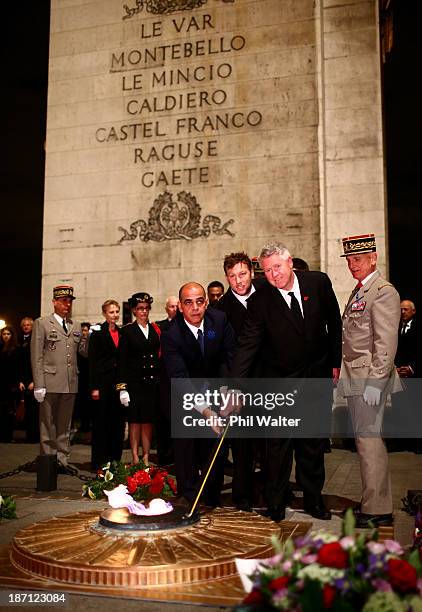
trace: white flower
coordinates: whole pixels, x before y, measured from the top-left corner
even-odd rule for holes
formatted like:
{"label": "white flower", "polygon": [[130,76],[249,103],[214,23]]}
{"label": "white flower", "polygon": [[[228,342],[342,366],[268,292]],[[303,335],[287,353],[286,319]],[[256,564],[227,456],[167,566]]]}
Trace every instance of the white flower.
{"label": "white flower", "polygon": [[309,578],[311,580],[317,580],[323,584],[328,583],[333,583],[337,579],[344,578],[344,571],[339,569],[324,567],[316,564],[312,564],[300,569],[298,572],[297,577],[301,579]]}
{"label": "white flower", "polygon": [[127,507],[133,502],[133,498],[129,495],[128,490],[126,486],[120,483],[117,487],[110,491],[103,491],[108,498],[109,505],[113,508],[122,508]]}
{"label": "white flower", "polygon": [[311,534],[312,539],[315,540],[320,540],[325,543],[329,543],[334,542],[338,540],[338,537],[335,535],[322,530],[318,531],[313,531]]}
{"label": "white flower", "polygon": [[4,501],[2,496],[0,494],[0,506],[3,505]]}
{"label": "white flower", "polygon": [[343,550],[347,550],[353,547],[355,543],[355,541],[353,537],[351,536],[345,536],[338,541],[343,549]]}
{"label": "white flower", "polygon": [[105,478],[105,482],[108,482],[112,480],[114,476],[113,473],[108,470],[105,473],[104,480]]}
{"label": "white flower", "polygon": [[385,550],[385,546],[378,542],[374,542],[372,541],[367,543],[367,547],[371,553],[375,555],[379,555],[383,553]]}
{"label": "white flower", "polygon": [[92,491],[91,488],[88,488],[88,495],[90,498],[90,499],[94,500],[96,499],[95,495]]}
{"label": "white flower", "polygon": [[409,609],[405,602],[401,601],[399,596],[393,592],[377,592],[370,595],[370,596],[362,609],[363,612],[379,612],[383,611],[388,612],[405,612]]}
{"label": "white flower", "polygon": [[111,464],[111,462],[109,462],[105,465],[104,465],[102,469],[104,470],[108,470],[110,468]]}

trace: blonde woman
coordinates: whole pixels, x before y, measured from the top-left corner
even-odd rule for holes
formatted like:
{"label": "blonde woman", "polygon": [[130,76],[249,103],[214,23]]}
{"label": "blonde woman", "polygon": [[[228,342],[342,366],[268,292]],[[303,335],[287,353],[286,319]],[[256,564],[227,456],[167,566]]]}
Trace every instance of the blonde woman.
{"label": "blonde woman", "polygon": [[105,321],[92,333],[89,343],[89,382],[91,397],[93,401],[91,466],[94,470],[98,470],[106,463],[113,460],[120,461],[122,455],[125,419],[119,400],[119,395],[116,390],[117,374],[118,349],[120,344],[121,330],[117,324],[120,314],[120,307],[117,301],[109,299],[102,306],[102,311]]}

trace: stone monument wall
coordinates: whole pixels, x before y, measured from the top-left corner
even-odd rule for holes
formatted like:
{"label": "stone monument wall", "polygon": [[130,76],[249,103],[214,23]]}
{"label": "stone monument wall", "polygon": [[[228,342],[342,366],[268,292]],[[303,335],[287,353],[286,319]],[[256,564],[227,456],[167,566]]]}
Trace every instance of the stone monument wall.
{"label": "stone monument wall", "polygon": [[306,259],[313,268],[333,272],[335,289],[341,294],[350,283],[340,259],[339,237],[348,234],[373,231],[384,237],[384,212],[376,6],[375,1],[303,0],[126,0],[52,0],[47,137],[42,306],[43,314],[50,311],[51,287],[57,283],[73,283],[77,297],[74,313],[80,318],[98,321],[101,303],[109,297],[123,301],[135,291],[148,291],[155,297],[153,318],[162,318],[166,295],[177,293],[180,284],[193,279],[205,284],[214,279],[224,280],[222,261],[225,254],[244,249],[253,257],[268,241],[283,240],[294,255]]}

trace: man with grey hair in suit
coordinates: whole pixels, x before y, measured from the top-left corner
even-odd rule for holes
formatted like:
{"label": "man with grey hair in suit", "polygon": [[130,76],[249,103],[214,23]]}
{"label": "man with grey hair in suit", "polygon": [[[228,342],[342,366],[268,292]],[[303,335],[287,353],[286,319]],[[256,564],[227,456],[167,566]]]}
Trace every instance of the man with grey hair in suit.
{"label": "man with grey hair in suit", "polygon": [[343,314],[343,351],[339,390],[347,399],[359,457],[362,483],[362,497],[360,509],[356,511],[356,527],[363,528],[392,525],[392,498],[387,449],[382,436],[382,427],[385,405],[388,393],[401,390],[401,384],[394,363],[397,346],[397,331],[400,320],[400,297],[392,284],[382,278],[377,268],[377,254],[374,234],[343,238],[343,247],[349,270],[358,283],[351,294]]}
{"label": "man with grey hair in suit", "polygon": [[73,322],[71,318],[72,303],[74,299],[72,286],[63,285],[54,287],[52,300],[54,311],[50,316],[37,318],[34,323],[31,340],[31,361],[34,383],[34,397],[40,404],[40,455],[56,455],[59,465],[67,467],[70,451],[70,431],[73,408],[78,386],[77,353],[88,356],[88,338],[83,338],[80,323]]}

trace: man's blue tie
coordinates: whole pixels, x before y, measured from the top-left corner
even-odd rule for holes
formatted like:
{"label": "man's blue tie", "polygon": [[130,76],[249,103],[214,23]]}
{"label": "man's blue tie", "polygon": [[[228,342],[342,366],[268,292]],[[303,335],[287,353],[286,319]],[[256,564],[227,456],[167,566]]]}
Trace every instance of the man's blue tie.
{"label": "man's blue tie", "polygon": [[198,329],[197,336],[197,340],[199,344],[201,351],[202,355],[204,355],[204,337],[203,333],[201,329]]}

